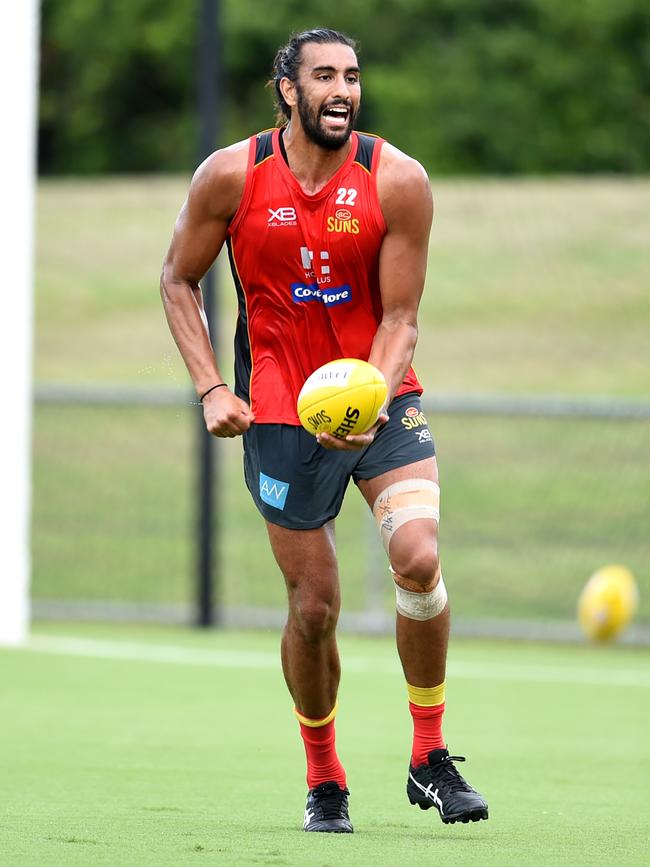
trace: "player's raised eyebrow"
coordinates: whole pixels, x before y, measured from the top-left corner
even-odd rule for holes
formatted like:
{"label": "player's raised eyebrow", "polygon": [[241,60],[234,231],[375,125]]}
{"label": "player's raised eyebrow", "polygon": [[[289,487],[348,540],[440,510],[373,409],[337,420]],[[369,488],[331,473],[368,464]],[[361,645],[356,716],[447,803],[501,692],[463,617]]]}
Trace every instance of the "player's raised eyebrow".
{"label": "player's raised eyebrow", "polygon": [[[337,72],[336,67],[329,65],[320,65],[312,68],[312,72]],[[357,66],[350,66],[343,71],[346,73],[360,73],[360,68]]]}

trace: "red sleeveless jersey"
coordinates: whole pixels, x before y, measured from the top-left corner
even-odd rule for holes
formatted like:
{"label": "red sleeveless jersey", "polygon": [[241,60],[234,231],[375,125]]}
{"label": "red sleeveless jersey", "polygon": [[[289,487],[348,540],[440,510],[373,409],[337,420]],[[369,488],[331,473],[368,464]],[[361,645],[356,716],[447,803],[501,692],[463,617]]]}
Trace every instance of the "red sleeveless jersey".
{"label": "red sleeveless jersey", "polygon": [[[241,203],[228,229],[227,245],[238,298],[238,317],[235,341],[236,393],[250,404],[258,423],[300,424],[296,411],[297,396],[306,378],[318,367],[341,356],[367,360],[382,313],[378,273],[379,252],[386,229],[376,190],[376,175],[383,139],[352,132],[350,153],[344,163],[320,192],[307,196],[291,172],[282,151],[278,128],[251,137],[246,179]],[[423,391],[411,367],[398,393]]]}

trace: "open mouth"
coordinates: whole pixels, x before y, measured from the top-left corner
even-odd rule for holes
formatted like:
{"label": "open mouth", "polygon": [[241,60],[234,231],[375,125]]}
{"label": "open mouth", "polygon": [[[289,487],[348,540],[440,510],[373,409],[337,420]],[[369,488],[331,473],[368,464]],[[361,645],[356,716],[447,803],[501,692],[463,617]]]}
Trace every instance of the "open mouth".
{"label": "open mouth", "polygon": [[321,116],[326,122],[328,126],[338,128],[346,126],[350,116],[350,108],[344,105],[331,105],[321,111]]}

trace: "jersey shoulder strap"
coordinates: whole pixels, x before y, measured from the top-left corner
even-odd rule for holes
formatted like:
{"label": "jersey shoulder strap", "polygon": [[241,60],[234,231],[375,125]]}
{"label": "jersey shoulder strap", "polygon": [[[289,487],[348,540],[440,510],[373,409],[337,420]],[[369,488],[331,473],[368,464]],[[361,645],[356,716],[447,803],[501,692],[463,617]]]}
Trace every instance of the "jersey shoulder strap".
{"label": "jersey shoulder strap", "polygon": [[254,162],[255,167],[273,154],[272,138],[274,130],[270,129],[257,134],[256,139],[256,148]]}
{"label": "jersey shoulder strap", "polygon": [[232,236],[239,226],[248,208],[253,190],[255,168],[273,155],[272,135],[274,130],[268,129],[249,137],[249,144],[246,175],[242,197],[236,212],[228,226],[228,236]]}
{"label": "jersey shoulder strap", "polygon": [[384,141],[376,136],[370,134],[357,132],[358,143],[357,150],[354,162],[364,168],[368,173],[372,173],[373,163],[373,158],[376,147]]}

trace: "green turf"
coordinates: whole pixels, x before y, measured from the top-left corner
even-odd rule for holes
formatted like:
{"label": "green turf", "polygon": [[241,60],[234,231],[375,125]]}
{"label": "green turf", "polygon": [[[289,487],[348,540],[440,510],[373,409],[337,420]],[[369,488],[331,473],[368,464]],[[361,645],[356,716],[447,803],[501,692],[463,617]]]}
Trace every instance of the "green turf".
{"label": "green turf", "polygon": [[[650,539],[645,531],[650,473],[649,423],[560,420],[465,418],[442,416],[430,419],[439,450],[442,490],[441,554],[456,615],[572,620],[578,594],[587,577],[604,563],[623,562],[637,575],[641,591],[640,621],[650,621]],[[47,405],[37,408],[34,445],[33,592],[39,598],[175,603],[192,599],[194,503],[190,456],[197,423],[197,408],[72,408]],[[220,442],[221,470],[216,486],[223,543],[220,563],[221,601],[229,605],[284,607],[283,583],[270,553],[263,525],[242,482],[240,441]],[[388,612],[395,602],[377,531],[358,492],[352,484],[337,528],[345,611],[361,610],[368,602],[365,586],[374,578],[383,589],[381,603]]]}
{"label": "green turf", "polygon": [[[193,633],[159,629],[75,626],[36,626],[37,652],[1,650],[2,694],[0,862],[4,865],[286,865],[496,865],[645,865],[650,811],[647,721],[650,710],[649,651],[636,649],[451,642],[445,731],[451,749],[469,757],[462,770],[490,801],[490,821],[468,826],[443,826],[435,815],[408,806],[404,791],[410,729],[404,686],[389,639],[341,639],[343,673],[337,729],[340,754],[347,768],[355,836],[304,835],[300,829],[305,795],[303,754],[278,663],[278,636],[271,633]],[[55,653],[66,635],[83,641],[75,647],[89,656]]]}

